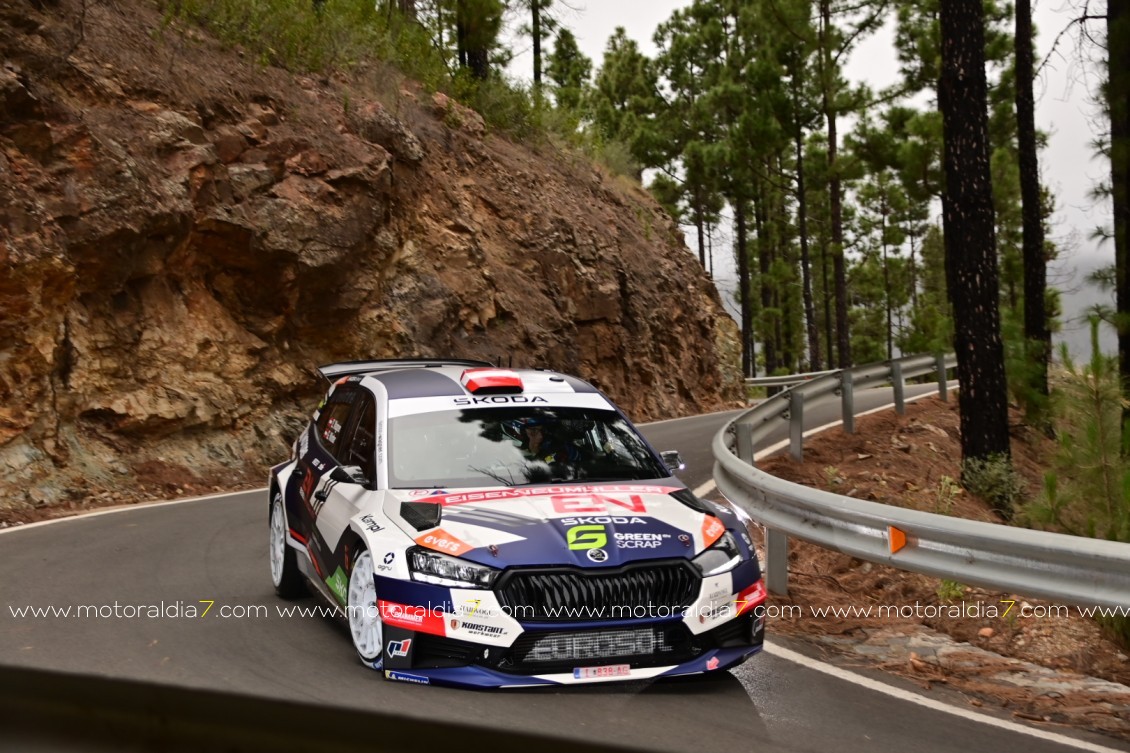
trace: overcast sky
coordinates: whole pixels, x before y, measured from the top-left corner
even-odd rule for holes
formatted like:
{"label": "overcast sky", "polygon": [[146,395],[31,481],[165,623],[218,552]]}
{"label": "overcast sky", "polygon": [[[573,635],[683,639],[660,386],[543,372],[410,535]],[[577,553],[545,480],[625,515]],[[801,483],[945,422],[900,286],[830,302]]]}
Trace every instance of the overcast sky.
{"label": "overcast sky", "polygon": [[[1065,313],[1069,318],[1106,296],[1083,286],[1081,277],[1092,269],[1113,263],[1113,246],[1089,239],[1094,227],[1109,224],[1110,204],[1096,202],[1089,197],[1094,186],[1110,174],[1107,162],[1095,158],[1092,143],[1098,135],[1091,93],[1097,90],[1098,77],[1093,68],[1080,63],[1076,42],[1069,35],[1060,41],[1057,54],[1049,58],[1036,85],[1037,127],[1050,135],[1047,147],[1040,155],[1042,179],[1055,195],[1057,211],[1052,220],[1052,234],[1061,252],[1049,280],[1064,291]],[[651,37],[659,24],[669,18],[673,10],[690,4],[684,0],[555,0],[553,11],[562,23],[575,33],[582,51],[600,67],[606,42],[617,26],[622,26],[647,55],[652,56],[657,52]],[[888,27],[864,43],[847,63],[848,78],[868,82],[875,90],[896,82],[898,72],[893,50],[893,30]],[[1057,34],[1067,27],[1073,15],[1071,0],[1035,0],[1038,64],[1047,58]],[[725,247],[728,231],[717,240],[714,252],[715,278],[726,299],[735,282],[731,251]],[[511,65],[511,71],[528,79],[533,62],[527,49]],[[1087,346],[1085,332],[1069,338],[1076,353]],[[1113,333],[1106,333],[1103,350],[1115,350]],[[528,43],[516,43],[518,49],[528,48]]]}

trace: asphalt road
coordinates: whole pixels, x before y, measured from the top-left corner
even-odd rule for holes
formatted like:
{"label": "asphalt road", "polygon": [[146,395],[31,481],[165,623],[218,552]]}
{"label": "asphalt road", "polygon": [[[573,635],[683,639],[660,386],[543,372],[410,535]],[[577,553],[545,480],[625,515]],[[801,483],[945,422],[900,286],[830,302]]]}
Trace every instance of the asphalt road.
{"label": "asphalt road", "polygon": [[[357,662],[348,636],[338,622],[324,617],[280,614],[279,609],[294,605],[275,598],[268,572],[265,492],[255,492],[68,520],[4,533],[0,538],[0,663],[98,674],[360,709],[377,709],[419,719],[441,715],[452,720],[570,737],[577,740],[637,745],[657,751],[919,751],[928,752],[985,750],[1048,753],[1078,748],[934,711],[816,671],[766,651],[735,671],[713,678],[547,690],[478,692],[390,683]],[[659,423],[642,427],[657,449],[679,449],[688,464],[683,480],[693,489],[708,481],[713,467],[709,441],[732,412]],[[82,603],[122,617],[14,617],[13,608],[75,608]],[[811,426],[834,420],[834,407],[805,410]],[[131,608],[163,605],[166,617],[126,616]],[[856,404],[881,401],[881,394],[859,393]],[[200,613],[213,601],[206,616],[185,616],[190,607]],[[181,616],[166,616],[174,604]],[[296,605],[315,607],[309,598]]]}

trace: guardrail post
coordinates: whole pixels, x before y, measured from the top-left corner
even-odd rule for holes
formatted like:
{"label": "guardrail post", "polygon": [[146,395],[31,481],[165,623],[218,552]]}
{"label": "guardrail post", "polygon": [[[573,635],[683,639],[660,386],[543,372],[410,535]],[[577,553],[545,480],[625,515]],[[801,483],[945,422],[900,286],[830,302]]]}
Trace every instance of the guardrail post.
{"label": "guardrail post", "polygon": [[756,460],[752,440],[753,426],[749,423],[739,423],[735,425],[736,433],[737,446],[736,446],[738,458],[756,468]]}
{"label": "guardrail post", "polygon": [[842,422],[843,430],[848,434],[854,434],[854,418],[853,373],[850,369],[845,369],[840,372],[841,386]]}
{"label": "guardrail post", "polygon": [[945,354],[940,352],[935,357],[939,394],[940,399],[944,402],[948,402],[948,391],[947,387],[948,383],[947,376],[947,372],[945,362]]}
{"label": "guardrail post", "polygon": [[766,559],[766,586],[769,592],[781,596],[788,596],[788,539],[785,533],[774,529],[765,528]]}
{"label": "guardrail post", "polygon": [[891,362],[891,370],[895,409],[897,414],[901,415],[905,414],[905,408],[904,389],[905,385],[902,373],[902,365],[901,361],[896,360]]}
{"label": "guardrail post", "polygon": [[803,460],[804,407],[804,394],[794,389],[790,396],[790,452],[793,459],[799,463]]}

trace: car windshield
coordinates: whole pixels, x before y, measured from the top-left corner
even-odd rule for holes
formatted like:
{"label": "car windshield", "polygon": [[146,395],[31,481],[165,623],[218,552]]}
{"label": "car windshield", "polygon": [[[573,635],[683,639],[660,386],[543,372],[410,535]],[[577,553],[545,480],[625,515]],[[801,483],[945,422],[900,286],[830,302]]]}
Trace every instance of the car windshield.
{"label": "car windshield", "polygon": [[566,481],[638,480],[663,478],[670,475],[630,424],[614,411],[570,408],[480,408],[403,416],[390,420],[389,484],[391,488],[509,486]]}

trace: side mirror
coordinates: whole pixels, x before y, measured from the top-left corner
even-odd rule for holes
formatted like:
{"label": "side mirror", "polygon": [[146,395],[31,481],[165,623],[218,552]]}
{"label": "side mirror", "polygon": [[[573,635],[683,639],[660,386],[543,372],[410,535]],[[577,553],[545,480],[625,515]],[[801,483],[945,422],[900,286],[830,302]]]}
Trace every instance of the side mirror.
{"label": "side mirror", "polygon": [[336,466],[329,474],[330,479],[338,483],[357,484],[365,487],[369,487],[370,481],[364,473],[360,466]]}
{"label": "side mirror", "polygon": [[667,469],[673,474],[685,470],[686,466],[681,457],[680,452],[672,450],[673,451],[664,451],[660,453],[662,459]]}

